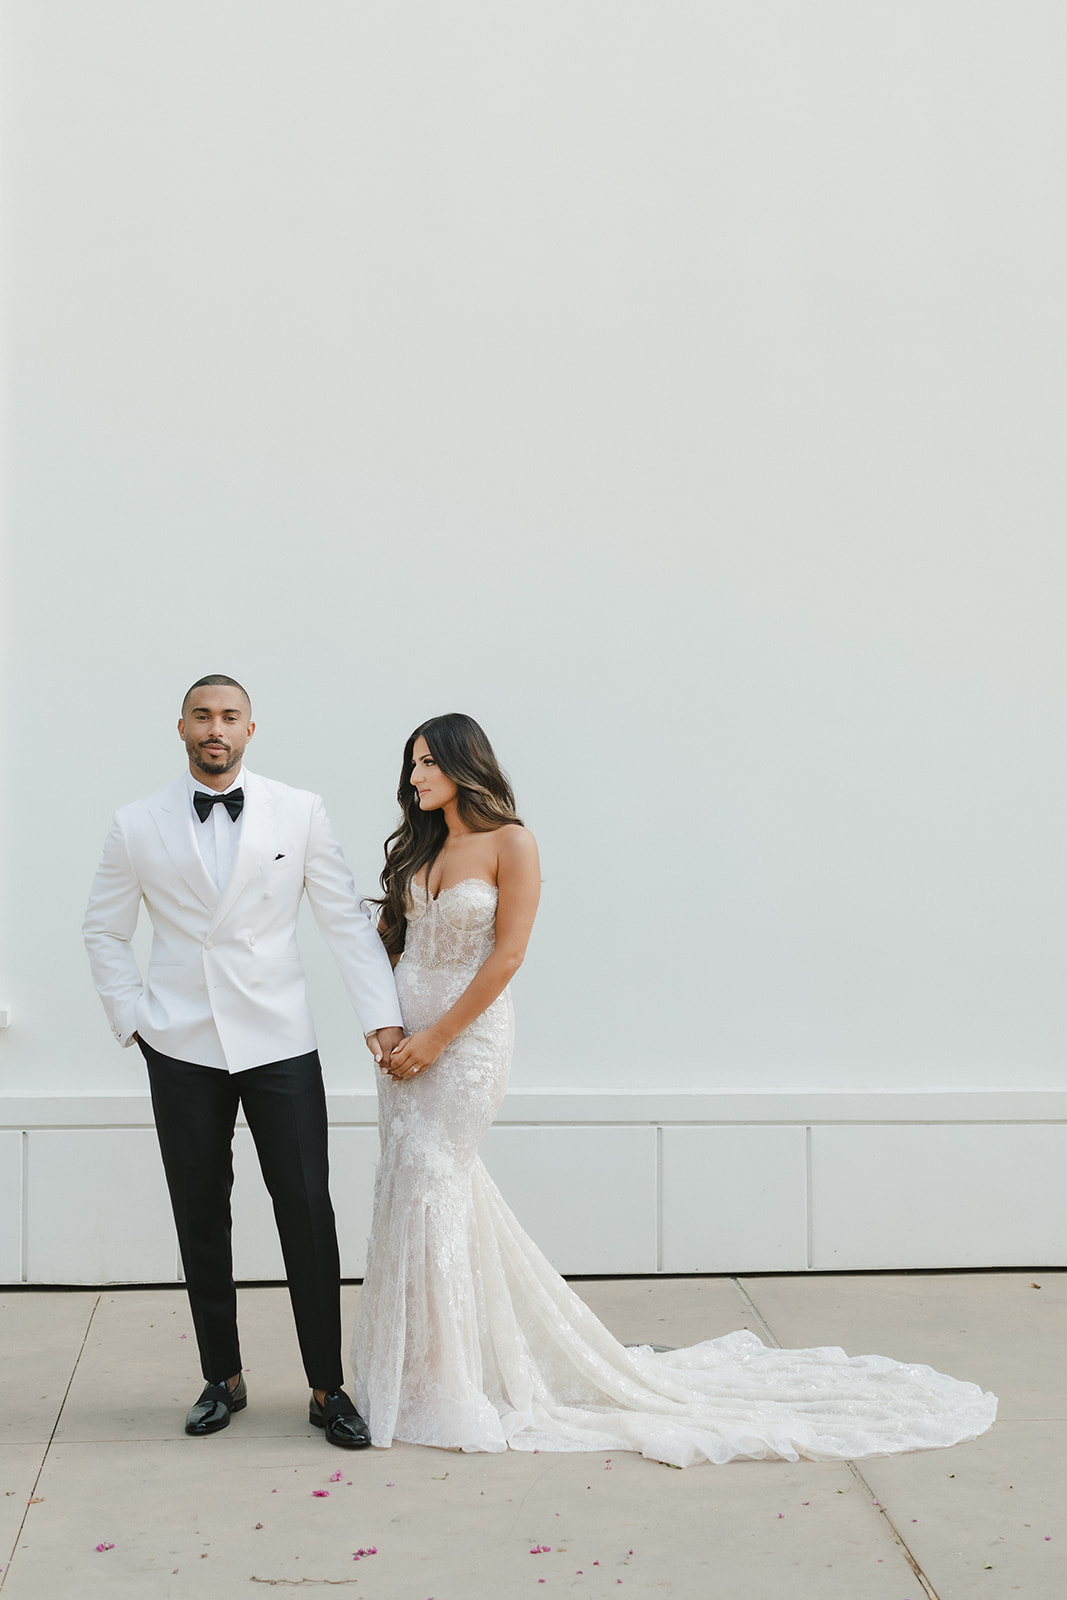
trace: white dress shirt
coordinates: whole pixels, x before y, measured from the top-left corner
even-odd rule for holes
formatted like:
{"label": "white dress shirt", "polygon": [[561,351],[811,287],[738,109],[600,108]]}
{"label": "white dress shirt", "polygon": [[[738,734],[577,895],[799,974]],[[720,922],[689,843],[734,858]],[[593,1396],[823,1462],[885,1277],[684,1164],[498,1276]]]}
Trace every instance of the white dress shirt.
{"label": "white dress shirt", "polygon": [[236,853],[244,813],[232,820],[224,804],[215,804],[205,821],[201,822],[192,798],[198,792],[213,796],[219,793],[227,795],[242,785],[241,768],[225,791],[210,790],[188,771],[186,776],[195,835],[204,865],[221,895],[229,878]]}

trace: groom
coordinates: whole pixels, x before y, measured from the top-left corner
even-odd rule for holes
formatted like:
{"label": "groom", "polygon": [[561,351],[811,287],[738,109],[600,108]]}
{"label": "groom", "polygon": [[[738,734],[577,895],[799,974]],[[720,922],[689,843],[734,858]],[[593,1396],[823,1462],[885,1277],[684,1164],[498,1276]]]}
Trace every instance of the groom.
{"label": "groom", "polygon": [[[400,1015],[389,959],[365,913],[318,796],[255,776],[241,765],[254,728],[248,694],[234,679],[218,674],[200,679],[186,694],[177,728],[189,757],[189,771],[170,787],[116,813],[92,890],[83,930],[94,981],[116,1037],[124,1047],[136,1042],[145,1058],[206,1387],[186,1417],[187,1434],[215,1433],[248,1403],[239,1350],[231,1251],[232,1136],[239,1106],[246,1116],[274,1207],[303,1363],[310,1388],[309,1418],[333,1445],[354,1449],[370,1444],[367,1427],[342,1387],[339,1262],[334,1216],[328,1192],[327,1113],[320,1066],[296,938],[298,906],[305,890],[378,1061],[401,1041]],[[147,977],[143,980],[130,945],[143,899],[154,929]]]}

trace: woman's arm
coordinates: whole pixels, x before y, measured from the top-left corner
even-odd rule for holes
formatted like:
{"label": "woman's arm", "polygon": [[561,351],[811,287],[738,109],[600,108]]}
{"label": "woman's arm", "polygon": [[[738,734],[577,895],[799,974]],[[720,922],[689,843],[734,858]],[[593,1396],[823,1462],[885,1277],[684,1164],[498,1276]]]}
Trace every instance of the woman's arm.
{"label": "woman's arm", "polygon": [[540,869],[536,842],[527,829],[519,826],[507,826],[498,830],[496,941],[494,948],[454,1005],[433,1026],[407,1037],[393,1052],[386,1068],[396,1079],[407,1078],[433,1063],[450,1042],[493,1003],[522,964],[538,905],[540,890]]}

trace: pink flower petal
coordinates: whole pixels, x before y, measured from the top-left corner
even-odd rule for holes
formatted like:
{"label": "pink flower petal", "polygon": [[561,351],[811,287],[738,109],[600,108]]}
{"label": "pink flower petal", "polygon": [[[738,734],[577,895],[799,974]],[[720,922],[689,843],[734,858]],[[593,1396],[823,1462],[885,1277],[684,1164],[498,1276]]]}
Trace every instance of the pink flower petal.
{"label": "pink flower petal", "polygon": [[329,1481],[334,1483],[342,1481],[343,1475],[341,1471],[337,1471],[330,1477]]}
{"label": "pink flower petal", "polygon": [[324,1489],[317,1489],[312,1492],[313,1497],[329,1497],[329,1491]]}

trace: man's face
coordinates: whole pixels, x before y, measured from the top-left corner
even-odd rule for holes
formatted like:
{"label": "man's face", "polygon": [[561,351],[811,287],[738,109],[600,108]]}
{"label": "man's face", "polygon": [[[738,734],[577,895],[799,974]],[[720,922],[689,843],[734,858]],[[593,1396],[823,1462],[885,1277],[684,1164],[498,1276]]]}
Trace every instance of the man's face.
{"label": "man's face", "polygon": [[240,765],[245,747],[253,734],[255,725],[250,719],[250,708],[239,691],[230,686],[214,685],[196,689],[190,693],[177,729],[187,749],[192,772],[217,776],[232,772]]}

